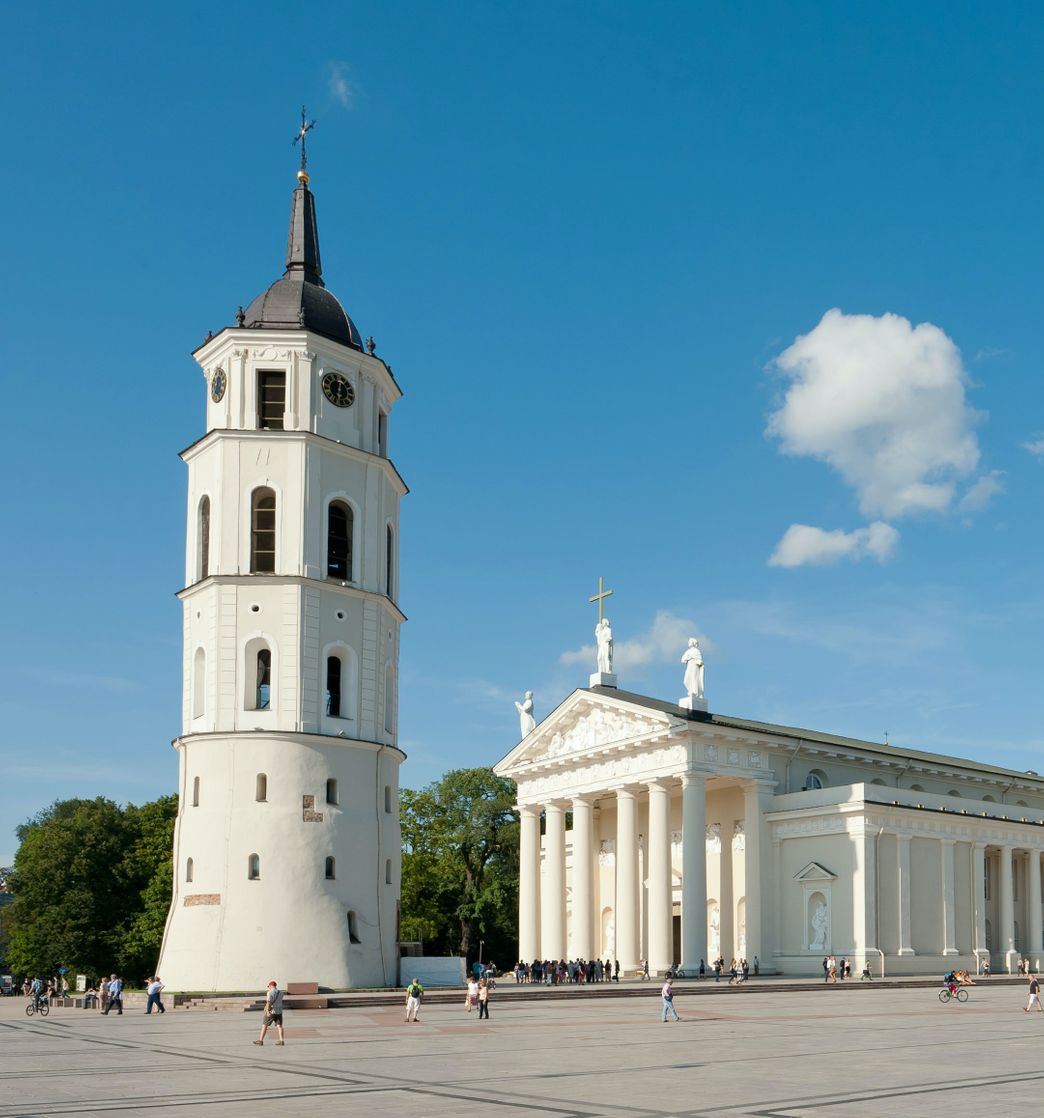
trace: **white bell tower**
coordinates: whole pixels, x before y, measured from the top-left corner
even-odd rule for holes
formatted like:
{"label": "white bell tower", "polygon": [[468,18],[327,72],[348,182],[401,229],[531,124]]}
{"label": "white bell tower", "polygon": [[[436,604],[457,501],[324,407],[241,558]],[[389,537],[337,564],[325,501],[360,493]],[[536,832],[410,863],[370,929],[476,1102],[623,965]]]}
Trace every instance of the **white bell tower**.
{"label": "white bell tower", "polygon": [[184,608],[183,728],[178,740],[180,802],[174,841],[174,890],[158,970],[169,990],[262,990],[268,980],[317,982],[329,990],[396,983],[401,832],[398,815],[397,685],[399,648],[398,564],[399,502],[407,490],[388,455],[389,416],[402,391],[370,342],[365,350],[354,324],[322,281],[314,201],[303,157],[292,204],[285,274],[194,353],[206,380],[206,433],[181,454],[188,467],[186,577],[179,596]]}

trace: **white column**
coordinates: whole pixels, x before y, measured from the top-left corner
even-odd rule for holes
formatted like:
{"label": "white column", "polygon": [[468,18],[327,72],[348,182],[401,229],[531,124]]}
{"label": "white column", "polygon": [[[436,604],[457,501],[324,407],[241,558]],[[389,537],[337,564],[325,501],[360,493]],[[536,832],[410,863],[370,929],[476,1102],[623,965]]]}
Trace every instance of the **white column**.
{"label": "white column", "polygon": [[542,958],[540,951],[539,897],[540,881],[540,808],[536,806],[522,806],[520,810],[519,914],[519,958],[527,962]]}
{"label": "white column", "polygon": [[593,803],[580,795],[572,799],[573,818],[572,841],[572,903],[571,956],[587,960],[594,955],[593,885]]}
{"label": "white column", "polygon": [[763,801],[770,793],[770,789],[755,780],[744,785],[744,825],[745,837],[744,864],[745,880],[744,884],[745,908],[746,958],[751,962],[757,955],[761,961],[764,957],[763,928],[763,883],[762,862],[765,851],[765,825],[763,821]]}
{"label": "white column", "polygon": [[911,938],[911,886],[910,863],[910,836],[900,834],[896,836],[897,850],[898,914],[898,947],[897,954],[901,956],[914,954]]}
{"label": "white column", "polygon": [[667,787],[658,781],[648,782],[649,806],[649,817],[647,853],[648,865],[648,960],[652,973],[663,973],[673,965],[673,936],[669,805],[670,799]]}
{"label": "white column", "polygon": [[561,803],[548,803],[545,807],[545,834],[543,886],[541,900],[541,951],[543,958],[551,960],[564,960],[566,956],[565,931],[565,845],[564,808]]}
{"label": "white column", "polygon": [[985,875],[986,843],[976,842],[971,846],[972,873],[973,943],[976,950],[981,954],[977,955],[977,971],[986,949],[986,914]]}
{"label": "white column", "polygon": [[999,864],[999,881],[998,914],[1000,925],[1000,947],[1003,954],[1004,965],[1008,973],[1012,973],[1014,959],[1016,955],[1014,944],[1013,860],[1013,847],[1003,845],[1000,849]]}
{"label": "white column", "polygon": [[701,958],[707,963],[707,907],[706,830],[706,781],[702,775],[689,773],[682,776],[683,841],[682,884],[682,964],[687,974],[696,974]]}
{"label": "white column", "polygon": [[942,956],[958,954],[956,943],[956,888],[955,865],[955,840],[943,837],[940,841],[941,853],[941,870],[942,886],[941,895],[942,917]]}
{"label": "white column", "polygon": [[850,836],[854,849],[855,872],[853,876],[853,945],[858,963],[876,962],[875,972],[881,968],[880,957],[876,952],[877,945],[877,915],[876,908],[877,886],[877,843],[876,832],[863,826],[856,829]]}
{"label": "white column", "polygon": [[620,963],[621,969],[637,967],[638,958],[639,898],[636,803],[634,793],[625,787],[616,790],[617,810],[617,833],[616,910],[614,914],[616,931],[616,958]]}
{"label": "white column", "polygon": [[1031,849],[1028,853],[1028,862],[1027,866],[1028,878],[1027,900],[1028,908],[1028,944],[1027,955],[1030,959],[1034,974],[1038,971],[1044,933],[1042,926],[1041,866],[1040,851]]}

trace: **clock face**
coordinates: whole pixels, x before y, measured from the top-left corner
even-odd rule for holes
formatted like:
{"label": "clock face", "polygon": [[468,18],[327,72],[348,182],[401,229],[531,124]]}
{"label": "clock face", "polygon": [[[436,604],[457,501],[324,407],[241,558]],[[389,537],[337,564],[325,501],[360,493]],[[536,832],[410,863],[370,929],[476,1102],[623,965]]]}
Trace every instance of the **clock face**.
{"label": "clock face", "polygon": [[213,376],[211,384],[211,398],[216,403],[222,400],[226,390],[227,382],[227,378],[223,369],[218,368]]}
{"label": "clock face", "polygon": [[353,404],[355,397],[355,392],[351,383],[343,374],[335,372],[326,372],[321,380],[323,393],[330,402],[336,406],[346,408]]}

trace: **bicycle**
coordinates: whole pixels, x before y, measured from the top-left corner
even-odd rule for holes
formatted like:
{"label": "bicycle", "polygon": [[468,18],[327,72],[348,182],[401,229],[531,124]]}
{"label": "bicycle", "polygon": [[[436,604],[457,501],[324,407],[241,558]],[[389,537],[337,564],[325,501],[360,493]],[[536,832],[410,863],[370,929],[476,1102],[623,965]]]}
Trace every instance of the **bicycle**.
{"label": "bicycle", "polygon": [[35,1013],[45,1017],[49,1014],[49,1005],[46,999],[41,999],[38,1001],[34,999],[29,1001],[25,1010],[26,1014],[31,1017]]}
{"label": "bicycle", "polygon": [[953,991],[949,987],[945,987],[940,990],[938,995],[940,1002],[945,1003],[954,998],[960,1003],[966,1002],[968,998],[968,991],[962,987],[958,987]]}

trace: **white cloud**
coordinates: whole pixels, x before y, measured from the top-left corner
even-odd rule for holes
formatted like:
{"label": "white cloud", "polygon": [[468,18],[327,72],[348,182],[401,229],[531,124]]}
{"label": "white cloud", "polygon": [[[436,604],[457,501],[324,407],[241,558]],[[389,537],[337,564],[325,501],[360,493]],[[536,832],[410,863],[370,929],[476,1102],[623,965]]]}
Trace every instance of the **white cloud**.
{"label": "white cloud", "polygon": [[1044,433],[1040,433],[1032,439],[1022,444],[1024,449],[1034,456],[1039,458],[1044,459]]}
{"label": "white cloud", "polygon": [[899,533],[891,526],[879,520],[866,527],[849,532],[838,530],[829,531],[809,525],[793,524],[787,530],[769,560],[770,565],[791,568],[804,565],[830,565],[845,559],[858,560],[869,557],[883,563],[893,555],[899,541]]}
{"label": "white cloud", "polygon": [[1000,479],[1003,475],[1003,471],[995,470],[990,473],[980,477],[971,485],[958,504],[958,510],[962,513],[968,514],[981,511],[995,495],[1004,492],[1004,486]]}
{"label": "white cloud", "polygon": [[973,427],[979,416],[964,399],[968,379],[957,347],[940,328],[926,322],[915,327],[900,315],[848,315],[832,308],[811,332],[798,338],[776,360],[775,364],[790,381],[779,409],[769,418],[768,433],[780,439],[785,454],[814,457],[831,465],[855,491],[863,515],[893,517],[925,511],[944,511],[953,504],[956,483],[974,473],[980,453]]}
{"label": "white cloud", "polygon": [[[669,611],[663,610],[657,612],[649,630],[631,639],[619,641],[614,639],[613,668],[617,672],[657,663],[669,663],[680,659],[689,638],[695,636],[699,637],[704,652],[713,651],[713,643],[700,633],[695,622],[678,616]],[[597,657],[595,645],[591,644],[578,649],[563,652],[558,659],[561,664],[588,664],[594,670]]]}
{"label": "white cloud", "polygon": [[329,71],[329,91],[332,98],[344,108],[351,107],[355,94],[355,83],[349,78],[350,68],[346,62],[335,62],[330,64]]}

